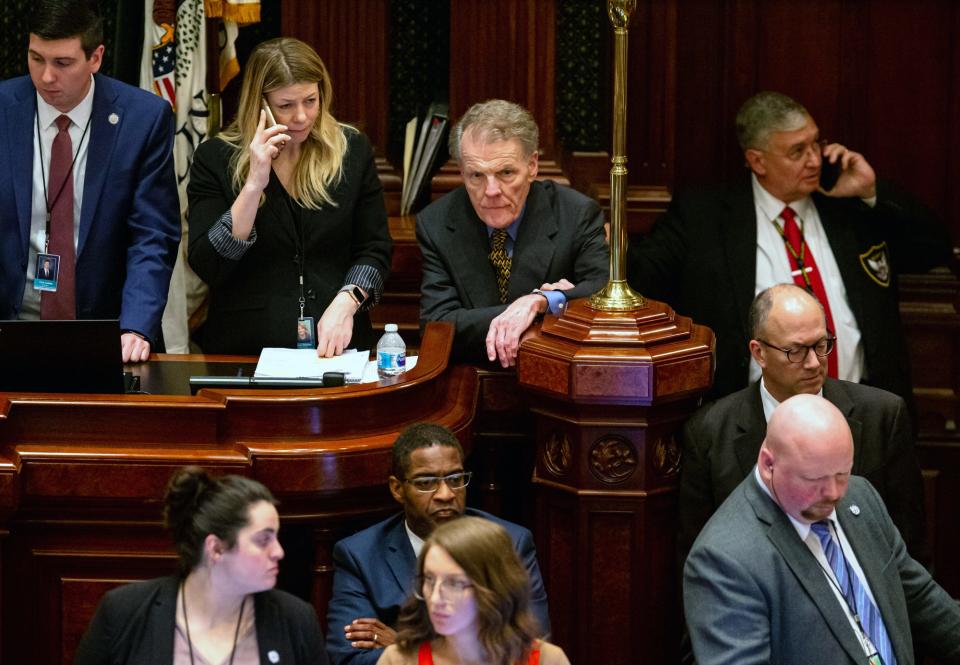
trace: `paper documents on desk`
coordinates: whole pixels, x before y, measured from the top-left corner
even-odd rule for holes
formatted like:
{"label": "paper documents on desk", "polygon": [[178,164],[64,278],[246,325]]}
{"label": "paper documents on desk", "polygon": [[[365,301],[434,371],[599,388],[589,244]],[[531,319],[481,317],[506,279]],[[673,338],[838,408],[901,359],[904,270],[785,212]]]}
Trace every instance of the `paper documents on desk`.
{"label": "paper documents on desk", "polygon": [[254,375],[256,377],[303,378],[321,378],[325,372],[343,372],[347,383],[355,383],[360,381],[369,357],[369,351],[345,350],[342,355],[330,358],[319,358],[315,349],[263,348]]}

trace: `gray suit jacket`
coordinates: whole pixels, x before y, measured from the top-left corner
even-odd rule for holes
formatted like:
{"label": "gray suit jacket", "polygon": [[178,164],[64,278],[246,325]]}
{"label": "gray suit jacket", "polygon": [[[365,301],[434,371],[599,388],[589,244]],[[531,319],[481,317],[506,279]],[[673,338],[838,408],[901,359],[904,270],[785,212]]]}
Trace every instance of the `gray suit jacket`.
{"label": "gray suit jacket", "polygon": [[[684,569],[684,608],[696,658],[699,665],[808,664],[836,665],[865,663],[865,656],[841,606],[820,567],[782,510],[764,493],[751,472],[723,504],[694,543]],[[900,665],[914,664],[912,638],[943,663],[960,663],[960,608],[919,563],[911,559],[877,492],[865,479],[853,476],[847,494],[837,507],[837,517],[852,545],[875,598]]]}
{"label": "gray suit jacket", "polygon": [[[488,258],[490,247],[485,225],[477,216],[464,187],[460,187],[427,207],[418,216],[416,233],[423,258],[420,319],[422,325],[429,321],[448,320],[455,324],[454,358],[463,361],[486,361],[485,338],[491,321],[508,307],[500,303],[495,272]],[[514,248],[507,304],[543,285],[565,278],[575,284],[575,288],[565,292],[568,299],[588,296],[605,286],[609,272],[609,252],[603,232],[603,216],[596,202],[571,189],[549,181],[534,181],[531,186]]]}
{"label": "gray suit jacket", "polygon": [[[883,390],[849,382],[826,379],[822,395],[843,413],[851,429],[854,445],[854,474],[866,477],[879,492],[911,555],[923,563],[930,563],[924,533],[923,488],[907,408],[902,398]],[[758,381],[751,386],[703,407],[688,420],[683,430],[683,460],[680,483],[680,516],[679,553],[684,556],[707,520],[752,469],[756,462],[766,429]]]}

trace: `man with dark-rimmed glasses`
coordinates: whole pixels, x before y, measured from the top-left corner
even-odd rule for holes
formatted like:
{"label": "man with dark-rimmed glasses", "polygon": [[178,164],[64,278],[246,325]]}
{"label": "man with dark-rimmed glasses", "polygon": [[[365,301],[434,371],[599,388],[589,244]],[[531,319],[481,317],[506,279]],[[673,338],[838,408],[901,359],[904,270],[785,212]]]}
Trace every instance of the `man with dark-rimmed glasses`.
{"label": "man with dark-rimmed glasses", "polygon": [[749,352],[761,369],[761,379],[746,388],[701,408],[685,425],[682,438],[683,456],[680,486],[680,556],[685,554],[710,516],[753,468],[770,416],[778,404],[797,394],[819,394],[836,406],[847,419],[853,433],[855,451],[853,473],[865,476],[879,491],[912,556],[925,564],[930,558],[925,544],[921,476],[915,452],[907,406],[902,398],[884,390],[827,377],[827,357],[834,351],[835,337],[826,327],[823,308],[809,292],[792,284],[779,284],[762,291],[753,301],[749,313],[751,336]]}
{"label": "man with dark-rimmed glasses", "polygon": [[531,610],[540,622],[543,635],[550,630],[546,595],[538,565],[532,535],[529,530],[484,512],[466,507],[466,489],[472,474],[464,469],[464,452],[455,435],[445,427],[429,423],[419,423],[404,429],[393,445],[389,490],[403,508],[402,512],[338,542],[333,553],[335,569],[332,595],[328,611],[327,651],[333,664],[374,665],[382,653],[381,649],[394,642],[394,629],[400,608],[412,590],[416,559],[424,540],[438,524],[467,515],[482,517],[496,522],[507,530],[530,575],[531,583]]}

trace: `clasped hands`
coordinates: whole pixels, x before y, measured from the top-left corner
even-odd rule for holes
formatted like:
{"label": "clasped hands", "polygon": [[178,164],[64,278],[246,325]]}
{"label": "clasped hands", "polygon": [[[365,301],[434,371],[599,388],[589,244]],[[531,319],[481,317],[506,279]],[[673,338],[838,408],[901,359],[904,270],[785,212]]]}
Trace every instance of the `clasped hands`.
{"label": "clasped hands", "polygon": [[[520,339],[523,334],[538,315],[547,311],[548,303],[546,297],[532,293],[518,298],[501,313],[491,321],[486,338],[486,350],[489,361],[499,361],[502,367],[507,368],[515,365],[519,347]],[[568,290],[574,288],[574,284],[564,278],[554,283],[544,283],[539,289],[545,291],[560,290]]]}
{"label": "clasped hands", "polygon": [[825,195],[838,198],[855,197],[863,199],[868,199],[876,196],[876,176],[874,170],[862,154],[852,151],[839,143],[831,143],[824,148],[822,156],[823,164],[833,164],[839,162],[841,169],[839,179],[830,191],[820,190]]}

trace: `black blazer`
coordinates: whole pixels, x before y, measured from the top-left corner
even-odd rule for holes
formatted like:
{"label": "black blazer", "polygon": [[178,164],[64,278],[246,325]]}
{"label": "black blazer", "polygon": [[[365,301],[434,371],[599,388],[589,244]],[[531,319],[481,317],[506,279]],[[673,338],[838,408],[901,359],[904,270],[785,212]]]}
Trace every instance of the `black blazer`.
{"label": "black blazer", "polygon": [[[231,181],[230,160],[236,149],[218,138],[201,144],[195,153],[189,186],[189,264],[210,287],[209,311],[201,345],[206,353],[259,354],[263,347],[294,347],[296,343],[296,320],[299,315],[298,256],[299,242],[293,208],[301,215],[304,240],[305,315],[318,319],[336,295],[352,265],[372,265],[385,281],[389,272],[392,248],[381,186],[368,138],[352,129],[345,129],[348,145],[343,164],[343,178],[330,194],[338,205],[312,211],[295,206],[272,171],[263,203],[255,218],[256,241],[238,261],[221,257],[209,241],[208,231],[232,205],[238,193]],[[351,346],[368,350],[375,341],[366,307],[355,315]]]}
{"label": "black blazer", "polygon": [[[421,326],[429,321],[448,320],[455,324],[454,358],[464,361],[486,361],[485,340],[491,321],[509,306],[500,303],[496,275],[488,257],[491,248],[485,225],[476,214],[465,189],[461,186],[425,208],[417,218],[417,238],[423,257],[420,318]],[[507,300],[508,304],[542,285],[566,278],[576,286],[565,292],[568,299],[586,297],[601,289],[607,282],[609,271],[609,251],[604,237],[603,216],[596,202],[571,189],[549,181],[533,181],[514,248]]]}
{"label": "black blazer", "polygon": [[[166,577],[125,585],[109,591],[102,599],[76,653],[74,665],[172,665],[173,659],[177,592],[181,579],[177,577]],[[328,661],[317,617],[312,606],[283,591],[270,590],[254,594],[255,626],[261,663],[326,665]]]}
{"label": "black blazer", "polygon": [[[923,562],[930,560],[925,541],[922,479],[915,451],[910,421],[904,400],[889,392],[855,383],[827,379],[823,387],[823,396],[837,407],[846,418],[852,432],[854,447],[853,473],[867,478],[877,489],[913,557]],[[755,466],[767,428],[760,395],[759,381],[748,387],[703,407],[686,422],[682,436],[683,461],[680,480],[680,518],[679,551],[682,559],[709,518]]]}
{"label": "black blazer", "polygon": [[[755,294],[757,222],[750,178],[745,178],[733,185],[716,191],[677,196],[648,236],[631,238],[628,263],[629,284],[646,295],[669,303],[680,313],[716,332],[716,370],[712,394],[718,398],[748,385],[749,353],[748,311]],[[881,181],[875,208],[871,208],[858,199],[834,199],[815,193],[813,199],[843,279],[849,303],[861,332],[869,383],[912,400],[907,353],[901,329],[897,295],[897,273],[921,273],[949,261],[950,238],[929,211]],[[875,247],[886,247],[892,274],[886,287],[869,276],[861,257]]]}

